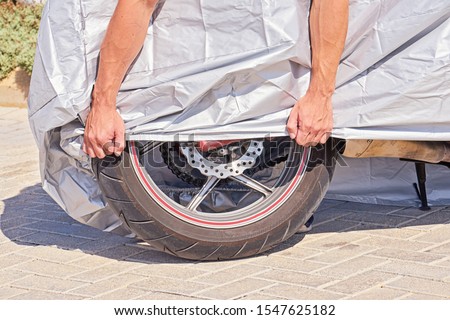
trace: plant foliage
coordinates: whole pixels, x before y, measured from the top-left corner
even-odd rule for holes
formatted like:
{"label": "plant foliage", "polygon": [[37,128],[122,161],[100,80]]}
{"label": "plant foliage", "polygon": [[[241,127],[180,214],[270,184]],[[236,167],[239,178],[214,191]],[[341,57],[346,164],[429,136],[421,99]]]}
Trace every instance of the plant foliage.
{"label": "plant foliage", "polygon": [[28,73],[31,74],[34,58],[37,36],[41,15],[43,5],[28,5],[17,3],[10,1],[0,0],[0,79],[4,78],[12,71],[19,66]]}

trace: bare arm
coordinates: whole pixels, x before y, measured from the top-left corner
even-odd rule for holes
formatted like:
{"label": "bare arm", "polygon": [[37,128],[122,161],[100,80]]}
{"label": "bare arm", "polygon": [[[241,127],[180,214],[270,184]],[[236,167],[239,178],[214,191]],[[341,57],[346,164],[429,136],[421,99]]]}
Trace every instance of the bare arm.
{"label": "bare arm", "polygon": [[124,124],[122,119],[116,111],[116,97],[126,72],[142,47],[153,10],[158,0],[119,0],[117,6],[108,26],[101,48],[98,73],[92,96],[91,110],[86,121],[83,150],[92,157],[104,158],[106,154],[114,154],[118,155],[123,151],[125,143],[124,138]]}
{"label": "bare arm", "polygon": [[312,66],[310,84],[305,96],[298,100],[292,110],[288,120],[287,129],[291,138],[296,140],[298,144],[306,146],[315,145],[319,143],[325,143],[331,133],[333,127],[332,102],[332,96],[334,92],[337,70],[344,46],[348,27],[348,0],[313,0],[310,15],[310,30],[312,58]]}

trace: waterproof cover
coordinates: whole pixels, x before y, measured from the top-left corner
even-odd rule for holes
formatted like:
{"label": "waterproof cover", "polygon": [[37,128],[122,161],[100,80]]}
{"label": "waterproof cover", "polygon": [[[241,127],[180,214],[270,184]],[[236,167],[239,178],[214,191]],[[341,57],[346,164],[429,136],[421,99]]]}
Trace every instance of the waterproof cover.
{"label": "waterproof cover", "polygon": [[[311,61],[308,22],[310,0],[211,0],[205,1],[161,0],[149,26],[144,46],[125,77],[117,99],[117,109],[125,121],[129,140],[173,140],[246,138],[287,135],[285,125],[291,106],[307,91]],[[388,139],[450,141],[450,0],[350,0],[350,15],[348,35],[337,77],[337,89],[333,98],[334,114],[333,136],[348,139]],[[83,124],[89,109],[92,89],[95,82],[100,45],[117,2],[112,0],[48,0],[43,11],[29,96],[29,111],[30,123],[40,151],[41,171],[44,189],[75,219],[104,230],[114,230],[121,224],[106,206],[91,169],[90,160],[81,150]]]}

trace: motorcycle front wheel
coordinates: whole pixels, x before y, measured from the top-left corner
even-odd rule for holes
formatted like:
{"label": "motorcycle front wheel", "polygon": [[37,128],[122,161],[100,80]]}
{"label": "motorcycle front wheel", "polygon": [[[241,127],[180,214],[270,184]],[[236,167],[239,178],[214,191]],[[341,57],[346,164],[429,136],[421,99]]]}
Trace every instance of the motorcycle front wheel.
{"label": "motorcycle front wheel", "polygon": [[98,181],[106,201],[125,223],[137,236],[157,249],[179,257],[194,260],[222,260],[248,257],[268,250],[292,236],[311,216],[322,200],[333,174],[336,155],[332,146],[332,139],[325,145],[312,148],[302,148],[287,138],[268,142],[263,139],[248,140],[226,146],[211,153],[199,150],[195,142],[182,143],[147,141],[130,141],[121,158],[109,157],[97,162],[96,167]]}

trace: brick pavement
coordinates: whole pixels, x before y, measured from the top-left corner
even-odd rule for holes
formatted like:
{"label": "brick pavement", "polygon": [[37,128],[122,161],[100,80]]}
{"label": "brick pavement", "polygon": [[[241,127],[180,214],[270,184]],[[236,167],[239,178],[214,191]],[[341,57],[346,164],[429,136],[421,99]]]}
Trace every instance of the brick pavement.
{"label": "brick pavement", "polygon": [[76,222],[66,215],[39,186],[37,151],[26,120],[26,109],[0,108],[0,178],[0,299],[404,299],[450,299],[450,208],[440,207],[425,212],[409,207],[381,206],[325,200],[317,212],[314,230],[306,235],[296,235],[275,249],[260,256],[234,261],[208,262],[199,263],[181,260],[153,250],[150,246],[133,240],[102,232]]}

